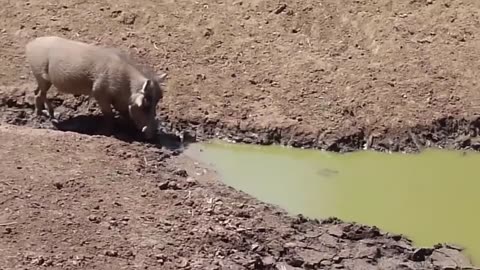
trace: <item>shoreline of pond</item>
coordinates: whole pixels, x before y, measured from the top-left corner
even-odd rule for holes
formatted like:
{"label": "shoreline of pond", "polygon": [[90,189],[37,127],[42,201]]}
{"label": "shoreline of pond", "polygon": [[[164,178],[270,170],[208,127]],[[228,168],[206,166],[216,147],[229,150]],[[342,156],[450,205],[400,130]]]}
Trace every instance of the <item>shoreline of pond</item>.
{"label": "shoreline of pond", "polygon": [[350,130],[317,130],[299,125],[284,127],[268,127],[246,120],[238,121],[234,123],[226,123],[219,120],[213,120],[207,117],[199,119],[188,119],[163,117],[163,126],[169,131],[184,135],[186,142],[204,142],[211,139],[220,139],[232,142],[262,145],[279,145],[297,148],[312,149],[343,153],[361,150],[371,150],[383,152],[394,152],[417,153],[427,148],[435,148],[455,150],[467,150],[480,151],[480,117],[474,117],[470,119],[447,116],[434,121],[429,125],[421,125],[388,130],[370,131],[366,128]]}

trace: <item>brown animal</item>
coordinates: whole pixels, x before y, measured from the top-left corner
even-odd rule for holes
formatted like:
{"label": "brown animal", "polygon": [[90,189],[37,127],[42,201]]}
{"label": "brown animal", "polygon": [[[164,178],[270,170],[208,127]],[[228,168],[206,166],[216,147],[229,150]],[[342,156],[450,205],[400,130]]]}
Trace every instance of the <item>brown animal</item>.
{"label": "brown animal", "polygon": [[54,120],[54,110],[51,103],[47,98],[47,92],[52,85],[60,92],[72,94],[76,96],[83,95],[93,96],[98,103],[105,120],[104,132],[110,135],[113,127],[113,115],[112,106],[124,117],[129,117],[142,132],[147,139],[151,139],[157,131],[156,108],[158,103],[163,97],[163,91],[162,84],[166,78],[166,74],[158,75],[142,70],[128,55],[117,49],[98,46],[54,36],[37,37],[26,45],[26,57],[38,85],[34,92],[36,113],[39,115],[44,113],[45,105],[47,106],[49,116]]}

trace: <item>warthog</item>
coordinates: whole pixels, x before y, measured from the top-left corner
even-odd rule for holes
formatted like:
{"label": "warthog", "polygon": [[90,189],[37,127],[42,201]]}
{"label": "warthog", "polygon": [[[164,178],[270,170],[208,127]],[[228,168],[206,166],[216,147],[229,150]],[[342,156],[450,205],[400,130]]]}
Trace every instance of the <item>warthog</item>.
{"label": "warthog", "polygon": [[49,118],[54,119],[54,109],[47,97],[47,92],[52,85],[60,92],[73,94],[74,96],[85,95],[92,96],[97,102],[106,121],[103,130],[107,135],[112,133],[114,113],[113,115],[112,107],[124,117],[130,118],[147,139],[151,139],[157,131],[156,108],[158,103],[163,97],[163,91],[162,84],[166,77],[166,73],[159,75],[142,69],[125,53],[118,49],[98,46],[54,36],[37,37],[26,45],[26,57],[38,85],[35,91],[35,110],[38,115],[45,113],[45,105],[47,106]]}

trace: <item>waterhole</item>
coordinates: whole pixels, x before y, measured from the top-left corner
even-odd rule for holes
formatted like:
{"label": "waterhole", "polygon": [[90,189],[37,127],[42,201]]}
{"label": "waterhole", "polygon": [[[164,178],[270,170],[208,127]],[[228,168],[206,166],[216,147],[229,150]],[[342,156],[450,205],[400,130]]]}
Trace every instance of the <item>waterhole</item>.
{"label": "waterhole", "polygon": [[265,202],[277,205],[292,214],[302,214],[309,217],[322,219],[334,216],[346,221],[351,221],[378,227],[388,232],[404,234],[420,246],[431,246],[438,243],[449,243],[463,247],[476,265],[480,264],[480,217],[478,211],[480,204],[480,177],[476,168],[480,165],[480,154],[469,152],[438,150],[427,150],[419,154],[384,153],[368,151],[341,154],[309,150],[287,148],[279,146],[256,146],[213,141],[190,145],[186,153],[212,166],[220,175],[226,184],[249,194]]}

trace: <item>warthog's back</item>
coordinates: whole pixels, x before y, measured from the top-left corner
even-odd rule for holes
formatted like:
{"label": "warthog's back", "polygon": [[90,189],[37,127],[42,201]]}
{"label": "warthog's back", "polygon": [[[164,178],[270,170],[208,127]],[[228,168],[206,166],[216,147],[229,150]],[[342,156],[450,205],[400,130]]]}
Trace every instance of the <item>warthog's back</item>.
{"label": "warthog's back", "polygon": [[26,45],[26,55],[35,76],[39,76],[44,79],[51,82],[60,91],[75,94],[89,94],[95,79],[109,68],[115,67],[115,62],[121,61],[118,56],[104,48],[97,46],[53,36],[35,38]]}

